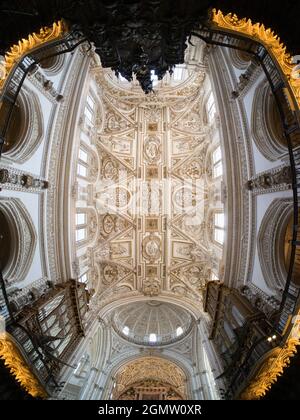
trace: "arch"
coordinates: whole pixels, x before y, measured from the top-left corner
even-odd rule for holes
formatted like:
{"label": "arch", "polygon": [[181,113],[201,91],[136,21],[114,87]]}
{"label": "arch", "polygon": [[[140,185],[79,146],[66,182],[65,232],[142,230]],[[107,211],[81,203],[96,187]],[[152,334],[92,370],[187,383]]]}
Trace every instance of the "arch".
{"label": "arch", "polygon": [[[154,389],[165,388],[160,385],[166,385],[165,390],[170,387],[171,392],[175,392],[180,399],[185,399],[187,395],[186,390],[186,385],[187,377],[183,370],[174,363],[162,358],[150,356],[139,358],[122,366],[115,375],[116,385],[113,392],[113,399],[127,398],[124,394],[132,387],[138,387],[144,386],[146,392],[153,387]],[[132,399],[130,395],[128,399]]]}
{"label": "arch", "polygon": [[[114,362],[107,374],[107,378],[105,383],[103,392],[102,399],[108,399],[114,389],[114,385],[115,379],[120,371],[123,371],[127,367],[141,362],[145,359],[149,359],[149,356],[141,356],[138,354],[128,356],[127,354]],[[184,393],[184,399],[189,399],[191,392],[191,386],[190,382],[193,374],[192,367],[187,365],[187,363],[182,360],[178,360],[173,357],[174,356],[161,354],[160,356],[150,356],[151,359],[154,359],[176,367],[185,379],[184,386],[184,392],[180,391],[181,397]],[[136,375],[133,379],[137,379]]]}
{"label": "arch", "polygon": [[8,128],[3,149],[3,156],[14,162],[23,163],[31,157],[37,149],[41,142],[43,135],[43,119],[39,100],[36,94],[23,86],[18,96],[14,107]]}
{"label": "arch", "polygon": [[233,65],[238,69],[241,70],[246,70],[250,63],[252,57],[247,53],[241,50],[231,49],[229,51],[229,55]]}
{"label": "arch", "polygon": [[39,65],[43,70],[46,73],[52,76],[58,74],[62,69],[64,65],[65,61],[65,57],[65,54],[55,55],[51,57],[45,57],[44,59],[42,56],[39,62]]}
{"label": "arch", "polygon": [[271,161],[276,161],[284,154],[287,152],[287,147],[281,124],[281,122],[274,95],[272,93],[269,83],[264,80],[256,87],[252,108],[251,122],[253,138],[256,145],[265,158]]}
{"label": "arch", "polygon": [[280,297],[286,281],[287,273],[285,261],[285,254],[284,250],[285,242],[285,237],[289,221],[293,213],[293,203],[292,199],[275,199],[268,208],[262,220],[258,234],[257,243],[259,260],[264,278],[268,287]]}
{"label": "arch", "polygon": [[[290,263],[291,251],[292,246],[291,243],[293,237],[294,221],[294,216],[295,215],[291,214],[287,222],[286,229],[284,235],[284,245],[283,243],[284,251],[284,265],[287,272],[288,272]],[[300,254],[296,252],[292,280],[292,281],[296,286],[300,286]],[[298,213],[298,226],[300,226],[300,207]],[[300,238],[300,233],[298,230],[297,239],[298,241]]]}
{"label": "arch", "polygon": [[37,237],[33,223],[33,222],[28,212],[20,200],[16,198],[10,198],[0,197],[0,210],[2,215],[5,219],[10,232],[11,242],[8,257],[3,272],[3,276],[9,285],[13,283],[21,282],[27,274],[31,265],[36,245]]}

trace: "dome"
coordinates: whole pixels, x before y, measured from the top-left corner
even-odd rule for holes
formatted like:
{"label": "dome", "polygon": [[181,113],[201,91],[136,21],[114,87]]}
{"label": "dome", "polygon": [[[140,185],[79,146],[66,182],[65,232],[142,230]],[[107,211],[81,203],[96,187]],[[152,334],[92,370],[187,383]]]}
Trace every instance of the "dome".
{"label": "dome", "polygon": [[128,340],[137,344],[156,346],[168,344],[183,338],[192,328],[192,317],[187,311],[172,304],[155,301],[135,303],[121,307],[114,312],[112,318],[114,328],[119,335]]}

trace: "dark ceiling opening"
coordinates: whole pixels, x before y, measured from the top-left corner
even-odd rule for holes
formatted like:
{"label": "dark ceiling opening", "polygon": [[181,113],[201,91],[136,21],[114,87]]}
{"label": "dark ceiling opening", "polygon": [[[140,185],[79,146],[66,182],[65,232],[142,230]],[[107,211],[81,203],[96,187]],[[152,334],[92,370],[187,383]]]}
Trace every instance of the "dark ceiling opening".
{"label": "dark ceiling opening", "polygon": [[0,0],[0,54],[4,54],[8,49],[20,39],[27,37],[29,33],[36,32],[43,26],[50,26],[54,21],[64,18],[71,30],[75,31],[94,44],[95,48],[101,59],[102,66],[112,68],[116,75],[120,74],[130,82],[135,75],[146,94],[152,91],[151,73],[153,70],[160,81],[168,70],[171,74],[175,65],[184,62],[184,52],[187,46],[187,40],[191,31],[201,24],[206,24],[211,8],[221,9],[224,13],[233,12],[240,17],[249,17],[254,22],[264,23],[266,27],[271,27],[287,45],[290,52],[294,55],[299,51],[300,27],[298,20],[300,7],[298,1],[291,0],[283,2],[276,2],[269,0],[250,1],[244,0],[234,1],[186,0],[46,0]]}

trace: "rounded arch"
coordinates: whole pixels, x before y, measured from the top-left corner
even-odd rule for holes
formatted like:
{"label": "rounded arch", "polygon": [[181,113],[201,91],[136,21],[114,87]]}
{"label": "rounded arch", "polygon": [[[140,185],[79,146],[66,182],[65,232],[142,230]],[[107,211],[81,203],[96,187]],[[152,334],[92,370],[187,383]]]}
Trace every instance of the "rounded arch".
{"label": "rounded arch", "polygon": [[[233,65],[238,69],[241,70],[246,70],[249,65],[252,59],[251,55],[246,52],[242,50],[235,49],[231,48],[233,49],[229,49],[229,55]],[[245,47],[242,45],[246,43],[244,41],[240,41],[238,45],[242,48]]]}
{"label": "rounded arch", "polygon": [[[152,370],[153,375],[153,361],[156,361],[168,364],[180,372],[184,380],[182,388],[179,392],[183,399],[189,399],[191,395],[191,386],[190,382],[193,374],[191,366],[176,358],[170,355],[166,355],[162,354],[159,356],[143,356],[136,354],[130,355],[126,354],[128,355],[122,356],[117,360],[116,359],[107,373],[107,379],[105,383],[102,398],[108,400],[115,387],[114,386],[115,381],[119,372],[124,370],[127,367],[133,365],[137,363],[142,363],[150,358],[153,359],[149,366]],[[138,379],[137,375],[134,375],[134,380]]]}
{"label": "rounded arch", "polygon": [[[159,393],[158,399],[167,399],[166,396],[160,394],[166,394],[169,386],[169,391],[174,392],[181,399],[186,399],[186,389],[187,375],[176,364],[168,360],[157,357],[147,356],[133,361],[120,368],[115,377],[115,387],[113,391],[113,399],[122,399],[127,398],[131,399],[135,398],[144,399],[140,388],[144,388],[144,392],[150,392],[154,390]],[[132,390],[136,395],[128,395],[128,391]]]}
{"label": "rounded arch", "polygon": [[31,265],[36,245],[37,238],[33,222],[28,212],[20,200],[16,198],[4,198],[0,197],[0,210],[2,218],[4,218],[6,222],[6,226],[9,232],[10,244],[4,244],[8,247],[8,251],[6,254],[5,266],[3,268],[3,276],[9,285],[10,284],[20,282],[25,278]]}
{"label": "rounded arch", "polygon": [[39,65],[44,71],[46,73],[50,75],[55,75],[59,73],[62,69],[64,65],[65,59],[65,55],[63,54],[59,54],[61,55],[54,55],[50,57],[41,58]]}
{"label": "rounded arch", "polygon": [[287,274],[285,259],[285,238],[288,225],[293,213],[293,203],[292,199],[275,199],[268,208],[261,223],[257,238],[258,254],[263,275],[267,285],[279,298],[285,285]]}
{"label": "rounded arch", "polygon": [[3,148],[3,156],[14,162],[22,163],[30,158],[40,145],[43,135],[43,119],[39,100],[36,94],[23,86],[17,98],[16,104],[14,105]]}
{"label": "rounded arch", "polygon": [[252,130],[253,138],[257,147],[266,159],[274,162],[287,152],[287,148],[280,117],[275,98],[271,91],[269,83],[264,80],[256,87],[252,108]]}

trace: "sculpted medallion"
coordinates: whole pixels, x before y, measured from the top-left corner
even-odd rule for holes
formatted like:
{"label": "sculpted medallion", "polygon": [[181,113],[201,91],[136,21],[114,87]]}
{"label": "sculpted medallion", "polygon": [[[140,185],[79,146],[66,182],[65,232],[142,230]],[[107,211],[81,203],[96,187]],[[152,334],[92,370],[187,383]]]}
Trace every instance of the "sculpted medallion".
{"label": "sculpted medallion", "polygon": [[143,251],[143,255],[145,259],[152,261],[159,259],[161,254],[161,241],[159,237],[154,235],[150,235],[146,237],[145,237],[143,241],[142,247]]}

